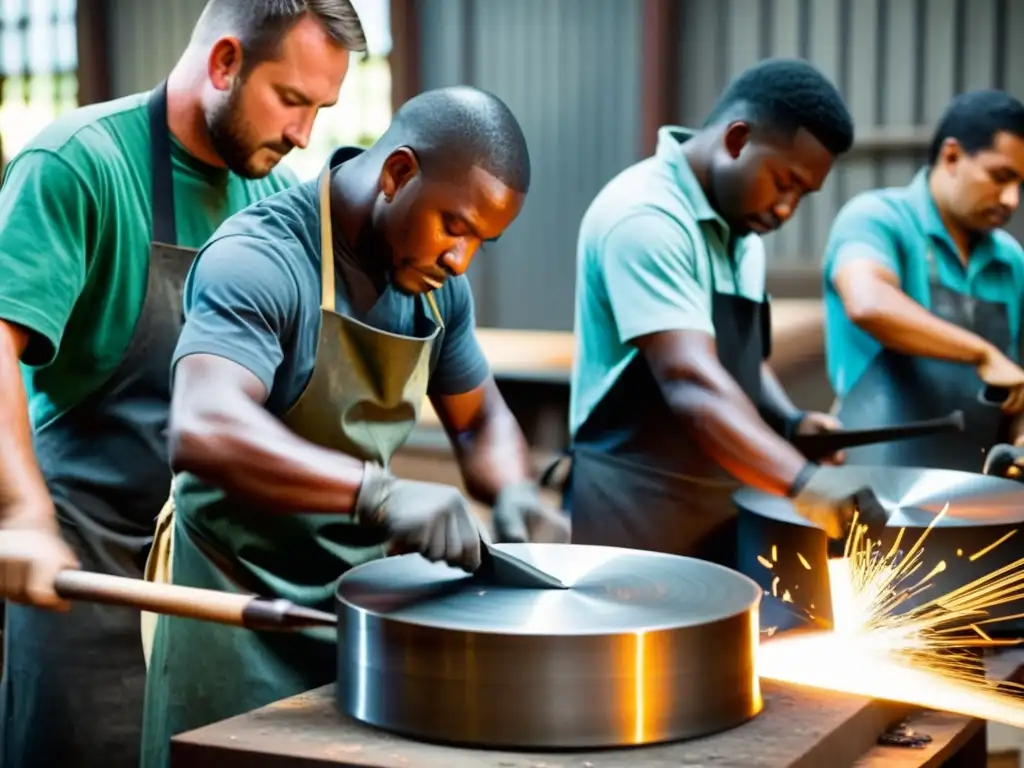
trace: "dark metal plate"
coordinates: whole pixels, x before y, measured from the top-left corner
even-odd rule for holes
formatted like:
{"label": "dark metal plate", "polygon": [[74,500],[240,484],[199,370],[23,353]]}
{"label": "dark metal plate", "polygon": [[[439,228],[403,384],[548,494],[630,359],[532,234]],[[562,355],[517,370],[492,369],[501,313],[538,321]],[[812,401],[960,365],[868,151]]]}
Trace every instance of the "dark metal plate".
{"label": "dark metal plate", "polygon": [[345,573],[338,586],[339,654],[338,704],[344,712],[364,722],[423,740],[506,748],[578,748],[650,743],[692,737],[730,728],[754,716],[761,708],[760,688],[754,672],[760,590],[751,580],[720,566],[688,558],[616,548],[563,544],[497,545],[563,581],[568,590],[487,587],[458,570],[411,555],[370,562]]}

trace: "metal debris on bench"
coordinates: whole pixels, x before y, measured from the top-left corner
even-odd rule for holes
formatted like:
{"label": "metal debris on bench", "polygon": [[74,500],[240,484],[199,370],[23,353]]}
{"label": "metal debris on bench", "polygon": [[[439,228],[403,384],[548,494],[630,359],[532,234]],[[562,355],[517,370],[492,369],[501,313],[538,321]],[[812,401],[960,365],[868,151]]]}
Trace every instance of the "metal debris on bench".
{"label": "metal debris on bench", "polygon": [[932,742],[932,737],[927,734],[914,731],[907,722],[903,721],[893,726],[878,737],[877,742],[880,746],[887,746],[922,749]]}

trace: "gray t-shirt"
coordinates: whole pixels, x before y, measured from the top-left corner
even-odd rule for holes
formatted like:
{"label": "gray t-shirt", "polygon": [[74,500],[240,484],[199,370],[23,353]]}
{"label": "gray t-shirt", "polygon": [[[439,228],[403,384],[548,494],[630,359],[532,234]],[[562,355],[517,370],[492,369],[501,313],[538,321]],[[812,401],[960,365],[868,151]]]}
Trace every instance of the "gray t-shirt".
{"label": "gray t-shirt", "polygon": [[[184,296],[185,322],[171,366],[185,356],[198,353],[217,355],[245,367],[259,379],[270,393],[265,407],[274,414],[283,415],[303,393],[313,369],[321,323],[321,262],[318,178],[271,196],[227,219],[200,252],[186,282]],[[429,395],[462,394],[480,386],[489,374],[489,365],[476,339],[472,295],[466,277],[451,277],[434,295],[444,324],[443,334],[432,349]],[[386,285],[378,297],[379,283],[360,270],[357,259],[335,228],[336,310],[387,332],[423,338],[433,331],[434,323],[425,297],[405,295]],[[342,148],[332,159],[332,168],[359,153],[358,148]]]}

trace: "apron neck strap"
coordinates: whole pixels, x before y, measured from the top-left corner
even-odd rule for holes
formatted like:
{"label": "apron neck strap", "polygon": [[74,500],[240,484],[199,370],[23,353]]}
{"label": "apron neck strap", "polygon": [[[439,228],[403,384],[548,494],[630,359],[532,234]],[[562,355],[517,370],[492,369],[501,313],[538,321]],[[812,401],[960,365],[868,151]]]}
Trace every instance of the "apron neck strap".
{"label": "apron neck strap", "polygon": [[934,254],[934,248],[930,243],[926,248],[926,259],[928,267],[928,274],[929,282],[934,283],[938,283],[939,281],[938,268]]}
{"label": "apron neck strap", "polygon": [[[321,308],[331,312],[335,312],[335,278],[330,191],[331,169],[327,167],[321,172],[320,183],[320,204],[321,224],[320,228],[321,242],[321,281],[322,285]],[[427,292],[426,299],[435,320],[440,327],[444,329],[444,322],[432,292]]]}
{"label": "apron neck strap", "polygon": [[151,93],[148,102],[148,119],[150,130],[149,148],[151,171],[151,185],[150,196],[153,224],[152,237],[154,241],[169,245],[177,245],[177,238],[171,155],[171,140],[167,122],[167,106],[166,81],[162,81]]}
{"label": "apron neck strap", "polygon": [[425,294],[426,299],[432,313],[437,324],[440,328],[444,329],[444,323],[435,298],[432,291]]}
{"label": "apron neck strap", "polygon": [[320,180],[321,246],[321,279],[322,286],[321,309],[331,312],[335,311],[335,277],[331,215],[330,188],[331,170],[329,166],[322,171]]}

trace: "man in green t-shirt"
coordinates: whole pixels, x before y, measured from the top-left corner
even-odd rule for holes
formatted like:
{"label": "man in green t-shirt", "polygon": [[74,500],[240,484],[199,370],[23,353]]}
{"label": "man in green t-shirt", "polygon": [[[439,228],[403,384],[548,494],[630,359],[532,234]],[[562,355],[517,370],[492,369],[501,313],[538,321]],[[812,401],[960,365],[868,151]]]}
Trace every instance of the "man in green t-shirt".
{"label": "man in green t-shirt", "polygon": [[171,488],[166,436],[171,357],[180,331],[183,282],[197,249],[230,214],[294,184],[294,177],[274,167],[290,149],[306,145],[317,110],[336,101],[353,52],[366,47],[361,25],[350,1],[209,0],[187,48],[165,82],[152,91],[76,110],[45,129],[9,165],[0,198],[0,596],[8,598],[4,678],[0,692],[1,764],[12,766],[137,767],[145,672],[138,613],[131,609],[64,603],[54,591],[54,575],[68,567],[141,578],[158,513]]}

